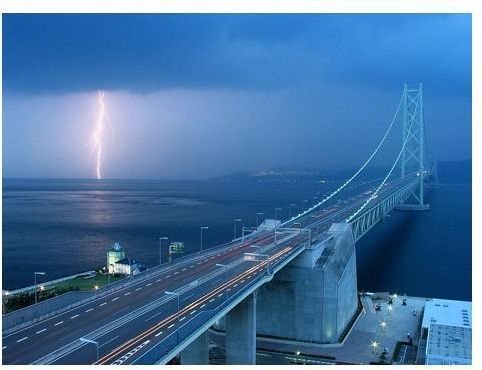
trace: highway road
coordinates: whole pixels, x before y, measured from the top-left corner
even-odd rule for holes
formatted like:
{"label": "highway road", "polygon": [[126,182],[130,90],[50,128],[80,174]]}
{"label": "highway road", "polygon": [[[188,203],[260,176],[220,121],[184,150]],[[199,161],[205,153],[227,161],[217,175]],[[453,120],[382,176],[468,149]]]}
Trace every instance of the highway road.
{"label": "highway road", "polygon": [[[171,348],[222,309],[230,299],[247,290],[268,274],[268,258],[271,271],[294,256],[307,243],[307,234],[299,232],[278,232],[276,244],[274,231],[258,231],[240,240],[234,241],[221,247],[215,247],[164,267],[147,279],[140,281],[45,320],[23,329],[2,337],[2,364],[52,363],[57,364],[121,364],[144,363],[153,352],[159,353],[159,348],[166,350]],[[324,209],[317,209],[283,227],[310,228],[313,239],[328,229],[333,222],[341,222],[361,206],[370,195],[363,193],[348,200]],[[381,201],[385,195],[406,184],[411,179],[395,180],[384,187],[372,204]],[[248,261],[243,259],[244,253],[263,253],[270,257],[262,260]],[[97,343],[82,341],[78,338],[86,338]],[[180,294],[170,294],[165,291],[176,292]]]}

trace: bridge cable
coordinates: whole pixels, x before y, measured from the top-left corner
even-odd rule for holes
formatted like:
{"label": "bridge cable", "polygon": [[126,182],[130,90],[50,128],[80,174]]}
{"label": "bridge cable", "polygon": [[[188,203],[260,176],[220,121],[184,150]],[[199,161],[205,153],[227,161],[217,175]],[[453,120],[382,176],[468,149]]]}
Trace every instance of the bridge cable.
{"label": "bridge cable", "polygon": [[301,217],[317,208],[325,203],[341,191],[355,179],[366,167],[371,161],[375,155],[376,155],[388,136],[395,122],[403,102],[405,91],[402,94],[402,95],[394,116],[387,130],[379,143],[375,149],[372,153],[360,168],[347,180],[341,186],[315,205],[303,212],[282,223],[281,225],[287,224]]}
{"label": "bridge cable", "polygon": [[[391,168],[383,180],[377,188],[359,209],[349,217],[346,219],[346,223],[350,223],[356,216],[361,213],[369,203],[374,199],[375,199],[382,187],[383,187],[395,168],[399,161],[407,143],[412,130],[413,123],[415,119],[414,115],[411,120],[408,132],[405,138],[401,149],[396,159]],[[418,108],[420,98],[418,98],[416,103],[415,112]]]}

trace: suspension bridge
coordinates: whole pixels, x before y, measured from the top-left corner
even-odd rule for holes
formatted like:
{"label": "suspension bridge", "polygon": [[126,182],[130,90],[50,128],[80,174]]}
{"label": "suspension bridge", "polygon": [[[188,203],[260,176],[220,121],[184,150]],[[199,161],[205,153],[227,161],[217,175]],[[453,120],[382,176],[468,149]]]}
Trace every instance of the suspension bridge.
{"label": "suspension bridge", "polygon": [[[413,89],[405,85],[395,113],[379,142],[354,174],[313,206],[287,220],[265,220],[255,228],[243,228],[243,236],[228,243],[159,266],[124,282],[102,289],[92,298],[70,306],[52,315],[45,315],[3,334],[3,364],[140,364],[167,363],[179,354],[182,364],[208,364],[208,332],[213,326],[226,334],[226,364],[254,364],[256,356],[256,335],[311,343],[336,343],[347,329],[357,310],[356,262],[355,243],[395,209],[407,211],[424,211],[430,208],[424,201],[424,185],[432,173],[432,164],[427,150],[423,106],[423,92],[421,84]],[[364,187],[354,187],[392,136],[401,137],[392,162],[383,177],[365,183]],[[356,194],[349,188],[359,190]]]}

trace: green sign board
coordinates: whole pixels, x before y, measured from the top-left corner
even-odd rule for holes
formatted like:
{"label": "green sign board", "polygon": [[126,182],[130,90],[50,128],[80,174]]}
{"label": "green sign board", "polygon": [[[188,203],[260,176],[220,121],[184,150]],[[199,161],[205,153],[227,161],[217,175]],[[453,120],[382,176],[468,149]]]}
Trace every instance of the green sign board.
{"label": "green sign board", "polygon": [[169,245],[169,250],[170,254],[182,254],[184,251],[184,243],[182,242],[174,242]]}

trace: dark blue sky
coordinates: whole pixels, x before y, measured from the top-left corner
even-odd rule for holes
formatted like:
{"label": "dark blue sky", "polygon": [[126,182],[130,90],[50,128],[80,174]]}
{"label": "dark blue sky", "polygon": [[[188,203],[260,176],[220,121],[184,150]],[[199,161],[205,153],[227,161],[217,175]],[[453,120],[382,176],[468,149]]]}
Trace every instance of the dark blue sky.
{"label": "dark blue sky", "polygon": [[175,15],[8,15],[3,15],[4,176],[87,177],[93,175],[90,142],[96,111],[96,90],[105,89],[107,108],[113,128],[106,135],[104,166],[107,177],[189,178],[279,166],[297,166],[327,168],[355,166],[376,144],[396,108],[403,83],[424,83],[426,123],[434,156],[444,160],[468,159],[471,155],[471,19],[469,15]]}

